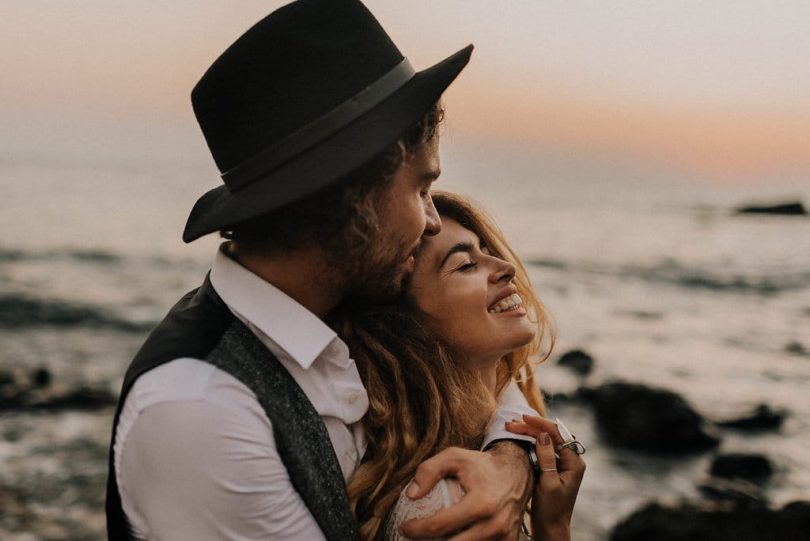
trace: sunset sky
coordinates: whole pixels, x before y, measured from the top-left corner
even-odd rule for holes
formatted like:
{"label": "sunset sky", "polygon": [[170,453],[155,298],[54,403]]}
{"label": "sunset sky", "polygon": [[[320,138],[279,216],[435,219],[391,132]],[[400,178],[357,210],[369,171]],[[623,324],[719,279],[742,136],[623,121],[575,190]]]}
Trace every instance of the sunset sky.
{"label": "sunset sky", "polygon": [[[810,178],[810,1],[621,1],[465,0],[370,0],[366,3],[417,68],[425,68],[471,42],[477,46],[471,63],[446,96],[451,130],[457,139],[557,150],[582,156],[636,161],[710,181],[751,182]],[[211,61],[246,28],[283,2],[209,0],[145,2],[5,0],[0,18],[0,72],[0,160],[19,160],[56,154],[89,156],[113,152],[112,146],[140,145],[148,153],[155,144],[151,133],[189,141],[178,146],[199,149],[201,142],[190,107],[189,91]]]}

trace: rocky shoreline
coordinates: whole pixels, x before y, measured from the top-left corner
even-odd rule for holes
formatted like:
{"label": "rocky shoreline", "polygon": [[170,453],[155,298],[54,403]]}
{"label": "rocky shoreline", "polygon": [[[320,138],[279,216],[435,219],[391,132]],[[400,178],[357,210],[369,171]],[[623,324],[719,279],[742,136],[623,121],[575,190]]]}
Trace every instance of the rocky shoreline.
{"label": "rocky shoreline", "polygon": [[[805,540],[810,532],[810,501],[794,501],[774,510],[765,496],[765,489],[779,466],[768,456],[741,452],[715,453],[726,431],[743,432],[751,437],[779,431],[788,415],[787,411],[761,404],[730,419],[710,419],[703,416],[678,394],[668,390],[625,381],[611,381],[592,387],[580,385],[575,392],[565,395],[550,395],[552,401],[573,402],[592,408],[598,434],[602,444],[666,457],[679,458],[688,455],[714,452],[707,478],[695,481],[704,499],[666,505],[652,500],[615,525],[610,535],[610,541],[689,541],[700,539],[723,541],[742,541]],[[595,365],[594,357],[581,350],[573,350],[561,355],[557,362],[574,373],[583,381]]]}
{"label": "rocky shoreline", "polygon": [[0,445],[3,467],[0,473],[0,539],[12,541],[95,541],[105,538],[104,489],[106,483],[109,428],[117,396],[105,386],[84,384],[70,386],[59,383],[48,369],[39,368],[28,372],[20,370],[0,370]]}
{"label": "rocky shoreline", "polygon": [[[779,434],[790,412],[763,403],[725,418],[710,419],[676,392],[628,381],[608,381],[593,385],[585,385],[597,361],[585,351],[575,349],[559,357],[559,364],[572,372],[579,382],[575,392],[547,395],[550,402],[574,404],[592,411],[599,444],[619,450],[628,449],[673,462],[689,456],[706,456],[710,462],[704,473],[691,480],[699,497],[680,502],[649,500],[616,522],[609,535],[610,541],[711,539],[747,541],[805,539],[810,525],[810,502],[797,501],[775,508],[766,496],[768,489],[789,468],[777,458],[733,448],[717,451],[723,440],[739,441],[739,434],[747,439]],[[108,386],[83,384],[63,385],[45,367],[29,371],[0,370],[0,417],[3,421],[0,443],[6,456],[12,456],[0,478],[0,538],[16,541],[76,539],[91,541],[104,538],[104,488],[106,477],[108,431],[117,397]],[[14,449],[27,449],[14,456]],[[70,431],[63,427],[80,425]],[[35,464],[38,473],[29,473]]]}
{"label": "rocky shoreline", "polygon": [[810,502],[799,501],[790,503],[776,510],[763,506],[721,506],[703,503],[691,503],[673,507],[665,507],[654,502],[637,511],[616,526],[609,537],[610,541],[689,541],[700,540],[725,541],[806,541],[810,525]]}

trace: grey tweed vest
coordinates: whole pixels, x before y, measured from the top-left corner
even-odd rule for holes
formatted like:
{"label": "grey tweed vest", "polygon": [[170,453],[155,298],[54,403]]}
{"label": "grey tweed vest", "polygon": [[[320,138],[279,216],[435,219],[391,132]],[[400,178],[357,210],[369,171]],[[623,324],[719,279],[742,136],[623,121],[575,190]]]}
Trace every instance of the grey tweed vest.
{"label": "grey tweed vest", "polygon": [[304,393],[289,373],[248,328],[238,320],[234,320],[218,345],[205,360],[237,378],[254,392],[272,424],[277,449],[289,473],[293,485],[312,513],[328,540],[348,540],[357,538],[355,523],[349,509],[343,475],[326,429],[320,417]]}
{"label": "grey tweed vest", "polygon": [[129,367],[125,376],[112,429],[106,502],[108,539],[118,541],[130,540],[129,528],[122,506],[116,479],[113,455],[116,430],[122,407],[129,392],[138,378],[153,368],[177,358],[188,357],[205,360],[234,376],[253,391],[272,424],[276,447],[290,477],[293,486],[313,515],[326,539],[336,541],[358,539],[357,527],[349,507],[342,473],[323,422],[311,403],[292,377],[251,331],[236,318],[217,294],[207,276],[201,287],[190,292],[179,301],[150,335]]}

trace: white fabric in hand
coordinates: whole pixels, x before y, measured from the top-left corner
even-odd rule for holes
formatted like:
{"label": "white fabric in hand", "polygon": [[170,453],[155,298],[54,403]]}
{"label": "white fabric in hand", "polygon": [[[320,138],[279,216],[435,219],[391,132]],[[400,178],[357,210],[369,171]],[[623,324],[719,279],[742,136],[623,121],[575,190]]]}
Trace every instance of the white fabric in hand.
{"label": "white fabric in hand", "polygon": [[412,519],[429,517],[438,511],[459,502],[464,495],[464,490],[456,479],[446,478],[439,481],[427,495],[417,500],[412,500],[406,496],[405,492],[410,485],[406,485],[389,515],[386,521],[384,540],[389,541],[409,541],[400,531],[399,526],[406,521]]}

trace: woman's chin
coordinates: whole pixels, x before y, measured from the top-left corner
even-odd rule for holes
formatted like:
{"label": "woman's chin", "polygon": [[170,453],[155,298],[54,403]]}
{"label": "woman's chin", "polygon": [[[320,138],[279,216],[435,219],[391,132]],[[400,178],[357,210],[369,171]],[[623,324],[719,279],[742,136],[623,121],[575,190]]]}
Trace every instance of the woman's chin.
{"label": "woman's chin", "polygon": [[536,333],[536,329],[532,328],[521,331],[499,334],[499,347],[496,354],[492,355],[499,358],[529,344],[535,339]]}
{"label": "woman's chin", "polygon": [[525,328],[515,332],[513,344],[510,350],[511,351],[527,345],[531,343],[535,339],[537,332],[536,326],[526,319],[525,320]]}
{"label": "woman's chin", "polygon": [[498,334],[505,337],[508,336],[510,344],[519,343],[515,347],[520,347],[529,343],[535,338],[537,332],[537,328],[536,324],[530,321],[525,310],[521,308],[517,310],[495,314],[489,314],[493,317],[498,328]]}

